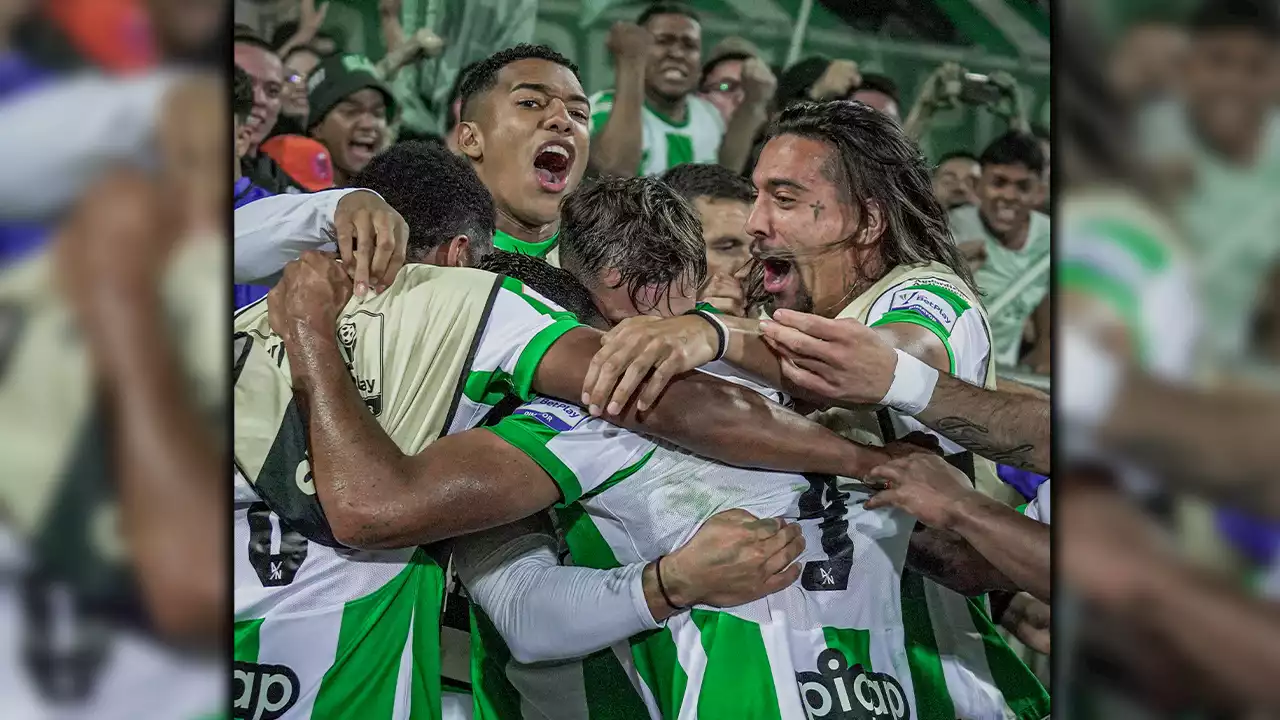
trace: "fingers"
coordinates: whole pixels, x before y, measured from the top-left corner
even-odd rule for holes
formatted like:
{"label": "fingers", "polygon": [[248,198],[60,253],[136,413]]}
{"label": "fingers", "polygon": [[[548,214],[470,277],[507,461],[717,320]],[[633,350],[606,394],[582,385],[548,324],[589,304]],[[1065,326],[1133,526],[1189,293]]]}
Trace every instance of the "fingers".
{"label": "fingers", "polygon": [[[831,344],[827,341],[808,334],[804,331],[778,322],[761,321],[760,328],[763,336],[793,353],[798,355],[825,360],[830,358],[832,354]],[[776,311],[775,320],[780,312],[784,311]]]}
{"label": "fingers", "polygon": [[618,344],[601,347],[594,357],[587,376],[593,380],[586,388],[588,409],[591,414],[598,416],[606,405],[626,366],[622,349]]}
{"label": "fingers", "polygon": [[633,393],[648,374],[649,369],[655,366],[663,359],[660,355],[665,348],[651,345],[643,350],[627,367],[608,400],[607,414],[616,416],[625,408]]}
{"label": "fingers", "polygon": [[764,594],[767,595],[781,590],[793,584],[799,579],[801,572],[801,566],[798,564],[792,564],[780,573],[773,575],[767,580],[763,586]]}
{"label": "fingers", "polygon": [[793,360],[784,357],[779,365],[784,378],[794,385],[818,396],[826,398],[835,398],[838,394],[837,389],[826,380],[810,370],[800,366]]}
{"label": "fingers", "polygon": [[848,339],[853,323],[858,322],[845,319],[838,320],[825,318],[809,313],[803,313],[779,308],[773,315],[773,320],[777,323],[799,331],[804,334],[823,340],[831,341]]}
{"label": "fingers", "polygon": [[402,243],[398,231],[403,220],[393,212],[387,211],[378,214],[375,220],[375,227],[377,237],[370,269],[371,277],[378,287],[386,287],[394,278],[394,274],[403,264],[407,243]]}
{"label": "fingers", "polygon": [[650,376],[637,400],[637,409],[642,412],[648,411],[656,402],[672,379],[682,371],[674,355],[669,355],[666,360],[658,364]]}
{"label": "fingers", "polygon": [[[763,569],[767,575],[772,576],[784,570],[794,562],[805,549],[806,543],[803,533],[795,532],[783,547],[769,557],[764,564]],[[799,526],[793,525],[797,530]]]}
{"label": "fingers", "polygon": [[355,227],[355,247],[353,251],[355,265],[354,284],[354,294],[362,299],[368,291],[370,283],[370,273],[376,239],[376,233],[372,214],[367,210],[361,209],[354,212],[352,221]]}

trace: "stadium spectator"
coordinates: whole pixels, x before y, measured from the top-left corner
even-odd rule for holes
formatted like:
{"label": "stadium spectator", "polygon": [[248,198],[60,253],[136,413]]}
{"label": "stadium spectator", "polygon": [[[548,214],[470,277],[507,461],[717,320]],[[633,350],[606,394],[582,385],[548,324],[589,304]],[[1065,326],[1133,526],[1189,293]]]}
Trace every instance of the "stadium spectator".
{"label": "stadium spectator", "polygon": [[643,12],[636,23],[617,23],[611,30],[607,44],[614,59],[616,88],[593,95],[591,125],[593,138],[592,167],[602,173],[625,176],[655,175],[684,162],[719,162],[738,172],[745,168],[755,134],[766,119],[766,108],[777,82],[765,64],[757,60],[745,61],[743,79],[744,100],[727,126],[717,107],[696,94],[699,77],[702,35],[700,22],[692,10],[677,4],[653,4]]}
{"label": "stadium spectator", "polygon": [[352,176],[360,172],[388,141],[388,124],[395,117],[397,106],[393,94],[376,72],[372,63],[363,56],[347,54],[326,58],[312,73],[308,81],[308,102],[310,109],[307,124],[308,134],[326,147],[332,160],[335,186],[346,187]]}
{"label": "stadium spectator", "polygon": [[283,88],[281,112],[271,136],[282,135],[305,135],[308,112],[307,91],[307,80],[310,74],[320,62],[321,56],[309,46],[298,46],[291,49],[288,55],[282,57],[285,80]]}
{"label": "stadium spectator", "polygon": [[1118,99],[1135,111],[1148,104],[1172,98],[1178,92],[1189,44],[1188,31],[1182,23],[1158,17],[1149,17],[1130,24],[1115,42],[1109,58],[1108,80]]}
{"label": "stadium spectator", "polygon": [[933,186],[935,195],[944,208],[950,210],[966,205],[977,204],[976,190],[981,171],[981,167],[977,157],[966,151],[953,151],[943,155],[933,172]]}
{"label": "stadium spectator", "polygon": [[722,166],[710,164],[683,164],[664,172],[662,179],[694,206],[700,216],[708,268],[707,279],[699,292],[699,299],[730,315],[743,316],[747,308],[742,281],[753,262],[750,253],[752,238],[746,226],[756,194],[751,182]]}
{"label": "stadium spectator", "polygon": [[247,147],[242,162],[243,175],[252,179],[255,184],[273,193],[300,191],[302,187],[265,154],[259,148],[275,127],[281,110],[284,87],[283,65],[267,43],[247,30],[241,29],[235,35],[233,49],[234,64],[244,70],[254,82],[254,107],[241,132],[245,135]]}
{"label": "stadium spectator", "polygon": [[[248,139],[242,130],[253,110],[255,91],[253,81],[245,71],[237,66],[233,66],[233,92],[232,107],[235,156],[233,166],[233,177],[234,183],[233,198],[234,206],[238,207],[273,194],[254,184],[251,179],[242,175],[241,163],[247,151]],[[265,296],[268,287],[236,284],[234,288],[234,300],[236,308],[240,308]]]}
{"label": "stadium spectator", "polygon": [[1038,141],[1044,160],[1044,169],[1042,174],[1041,199],[1038,205],[1038,209],[1047,215],[1051,212],[1050,204],[1051,196],[1051,189],[1050,185],[1052,170],[1051,156],[1052,144],[1049,128],[1039,123],[1033,123],[1030,127],[1030,132]]}
{"label": "stadium spectator", "polygon": [[853,91],[850,98],[865,103],[889,116],[897,122],[901,122],[899,93],[896,85],[891,78],[883,74],[863,73],[861,77],[861,81]]}
{"label": "stadium spectator", "polygon": [[1049,366],[1050,318],[1048,311],[1050,228],[1049,217],[1034,209],[1039,200],[1044,164],[1038,141],[1028,134],[1011,132],[995,139],[980,156],[981,173],[977,187],[978,205],[961,207],[950,211],[949,218],[952,236],[967,258],[980,258],[975,280],[984,295],[983,304],[988,310],[997,362],[1003,367],[1014,367],[1023,359],[1022,350],[1024,335],[1030,320],[1034,334],[1034,345],[1029,360],[1036,372],[1046,372]]}
{"label": "stadium spectator", "polygon": [[328,10],[328,3],[318,4],[318,0],[299,0],[298,5],[298,19],[284,22],[277,26],[271,37],[271,45],[280,56],[288,55],[293,48],[301,46],[310,46],[323,57],[339,53],[343,47],[342,37],[333,29],[321,30]]}
{"label": "stadium spectator", "polygon": [[273,136],[263,143],[261,151],[269,157],[305,191],[314,192],[334,187],[335,175],[330,152],[325,145],[314,139],[299,135],[290,134]]}
{"label": "stadium spectator", "polygon": [[716,106],[727,126],[736,110],[744,100],[742,77],[745,62],[760,54],[746,39],[734,37],[726,39],[713,48],[702,68],[702,73],[699,85],[699,96]]}

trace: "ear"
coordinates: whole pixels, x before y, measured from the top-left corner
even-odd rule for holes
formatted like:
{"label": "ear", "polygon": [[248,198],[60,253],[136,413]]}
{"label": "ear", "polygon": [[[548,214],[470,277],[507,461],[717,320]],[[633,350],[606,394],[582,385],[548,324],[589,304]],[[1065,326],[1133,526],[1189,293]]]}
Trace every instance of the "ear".
{"label": "ear", "polygon": [[472,161],[480,161],[483,157],[483,138],[476,124],[471,122],[461,122],[457,128],[457,145],[460,152]]}
{"label": "ear", "polygon": [[602,274],[602,287],[613,289],[621,287],[622,281],[620,272],[614,268],[609,268]]}
{"label": "ear", "polygon": [[865,209],[867,216],[862,239],[860,244],[870,244],[879,240],[885,229],[885,216],[883,205],[877,200],[872,199],[865,204]]}
{"label": "ear", "polygon": [[475,260],[472,256],[468,235],[457,235],[442,246],[446,248],[446,255],[445,261],[448,267],[471,267]]}

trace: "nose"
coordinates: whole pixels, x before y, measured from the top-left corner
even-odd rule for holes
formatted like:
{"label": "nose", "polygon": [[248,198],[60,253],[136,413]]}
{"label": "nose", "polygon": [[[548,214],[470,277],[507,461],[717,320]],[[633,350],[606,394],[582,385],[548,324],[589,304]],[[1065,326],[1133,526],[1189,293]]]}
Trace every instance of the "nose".
{"label": "nose", "polygon": [[572,123],[568,113],[566,104],[562,100],[556,99],[552,99],[548,105],[547,111],[544,117],[543,124],[546,129],[561,133],[567,134],[571,132]]}
{"label": "nose", "polygon": [[762,238],[767,237],[769,228],[769,211],[766,205],[766,199],[762,193],[757,196],[745,226],[745,231],[756,238]]}
{"label": "nose", "polygon": [[269,104],[271,100],[265,88],[260,84],[255,84],[254,93],[254,101],[256,105],[265,107]]}

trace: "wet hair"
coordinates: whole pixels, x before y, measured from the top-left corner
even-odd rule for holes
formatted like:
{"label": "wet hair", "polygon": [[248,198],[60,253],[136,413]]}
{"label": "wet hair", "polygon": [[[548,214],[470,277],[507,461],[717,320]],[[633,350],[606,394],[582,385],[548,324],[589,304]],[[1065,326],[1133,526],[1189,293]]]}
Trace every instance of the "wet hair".
{"label": "wet hair", "polygon": [[667,170],[660,178],[688,201],[692,202],[695,198],[704,197],[714,200],[730,200],[748,203],[754,202],[756,195],[755,188],[749,180],[719,164],[691,163],[683,163]]}
{"label": "wet hair", "polygon": [[650,5],[641,13],[636,22],[637,25],[644,26],[653,17],[661,15],[681,15],[701,24],[701,19],[693,9],[681,3],[658,2]]}
{"label": "wet hair", "polygon": [[580,80],[579,68],[567,58],[545,45],[520,44],[513,47],[498,51],[474,65],[461,81],[460,94],[462,101],[460,112],[460,119],[468,119],[471,115],[471,107],[476,96],[487,92],[496,86],[498,73],[508,65],[521,60],[530,59],[538,59],[552,62],[567,68]]}
{"label": "wet hair", "polygon": [[934,195],[929,165],[914,142],[908,138],[894,120],[861,102],[841,100],[821,103],[807,102],[796,104],[783,111],[769,131],[769,140],[787,134],[824,142],[833,149],[823,166],[824,175],[836,183],[845,201],[857,209],[859,229],[840,244],[852,242],[868,221],[871,202],[877,203],[883,214],[884,228],[879,247],[886,271],[896,266],[937,262],[948,267],[976,291],[971,272],[952,240],[946,213]]}
{"label": "wet hair", "polygon": [[667,288],[676,283],[687,283],[692,291],[700,287],[707,274],[705,246],[700,219],[693,206],[657,177],[624,178],[606,176],[579,188],[562,200],[559,248],[562,266],[591,288],[606,271],[615,270],[620,274],[620,286],[625,286],[632,301],[638,305],[639,292],[648,285]]}
{"label": "wet hair", "polygon": [[601,329],[607,329],[609,324],[596,307],[590,293],[584,285],[568,271],[553,266],[538,257],[496,250],[480,260],[474,267],[518,280],[528,287],[575,315],[584,324]]}
{"label": "wet hair", "polygon": [[352,179],[351,186],[370,189],[382,196],[390,206],[402,215],[409,227],[407,258],[409,262],[421,262],[429,252],[459,235],[467,236],[472,257],[479,258],[492,252],[494,207],[491,195],[476,175],[469,162],[453,154],[441,143],[411,141],[396,144],[374,157],[364,169]]}
{"label": "wet hair", "polygon": [[245,70],[238,66],[233,66],[233,91],[232,108],[233,116],[239,124],[246,122],[254,106],[254,85],[252,79]]}
{"label": "wet hair", "polygon": [[860,85],[852,90],[850,95],[859,91],[866,90],[879,92],[891,98],[895,104],[901,105],[899,91],[896,83],[886,75],[873,73],[865,73],[861,75],[862,81]]}
{"label": "wet hair", "polygon": [[983,167],[1003,165],[1022,165],[1034,174],[1041,175],[1044,171],[1045,161],[1039,139],[1029,133],[1010,131],[992,141],[981,154],[979,161]]}

